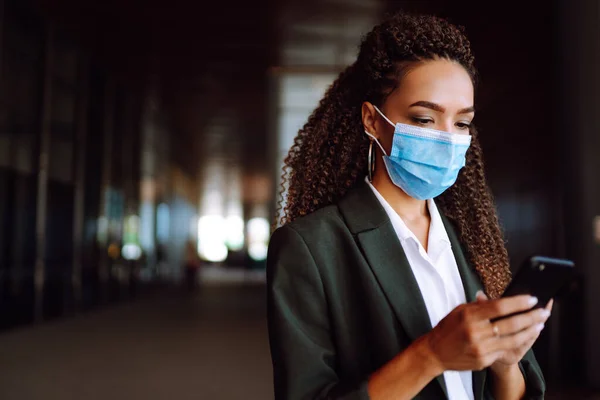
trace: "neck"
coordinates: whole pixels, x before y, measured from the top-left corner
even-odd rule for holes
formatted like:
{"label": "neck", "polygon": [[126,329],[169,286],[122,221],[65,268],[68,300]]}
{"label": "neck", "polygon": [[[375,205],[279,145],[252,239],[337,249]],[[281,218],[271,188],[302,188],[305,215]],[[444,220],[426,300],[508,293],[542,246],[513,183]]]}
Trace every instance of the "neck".
{"label": "neck", "polygon": [[408,221],[414,220],[429,216],[427,204],[425,200],[418,200],[413,198],[408,195],[400,188],[393,183],[385,171],[382,173],[376,173],[373,177],[372,184],[393,209],[398,213],[403,220]]}

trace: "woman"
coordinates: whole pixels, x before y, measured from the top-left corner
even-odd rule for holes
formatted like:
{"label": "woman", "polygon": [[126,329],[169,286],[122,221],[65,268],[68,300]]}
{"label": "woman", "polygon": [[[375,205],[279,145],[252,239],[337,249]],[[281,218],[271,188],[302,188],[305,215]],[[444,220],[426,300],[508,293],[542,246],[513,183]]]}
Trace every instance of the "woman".
{"label": "woman", "polygon": [[284,180],[289,189],[281,227],[272,236],[268,257],[269,327],[276,399],[499,399],[544,398],[545,383],[531,349],[550,314],[550,306],[530,311],[537,300],[528,296],[498,299],[511,279],[508,258],[491,196],[485,182],[481,149],[473,126],[475,70],[469,42],[459,29],[440,18],[397,14],[373,29],[364,39],[356,62],[341,73],[299,133],[287,158]]}

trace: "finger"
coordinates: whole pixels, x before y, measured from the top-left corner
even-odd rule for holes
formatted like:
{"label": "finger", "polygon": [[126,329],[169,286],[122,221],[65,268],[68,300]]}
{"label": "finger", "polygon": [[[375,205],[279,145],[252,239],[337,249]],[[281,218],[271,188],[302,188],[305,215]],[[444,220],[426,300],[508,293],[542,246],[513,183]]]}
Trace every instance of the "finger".
{"label": "finger", "polygon": [[526,353],[530,350],[539,337],[539,334],[532,338],[520,347],[517,351],[519,360],[523,358]]}
{"label": "finger", "polygon": [[538,335],[527,342],[520,348],[521,358],[525,355],[526,352],[530,350],[535,343],[539,337],[539,333]]}
{"label": "finger", "polygon": [[505,316],[512,314],[529,310],[538,303],[537,298],[527,295],[519,295],[480,303],[478,306],[477,316],[481,319],[489,320]]}
{"label": "finger", "polygon": [[545,308],[549,311],[551,312],[553,307],[554,301],[554,299],[551,299],[548,303]]}
{"label": "finger", "polygon": [[[550,311],[546,309],[536,309],[534,310],[520,314],[494,322],[491,331],[491,335],[501,336],[512,335],[528,328],[534,325],[545,323],[550,315]],[[497,335],[495,334],[494,329],[497,331]]]}
{"label": "finger", "polygon": [[482,359],[478,366],[478,370],[482,370],[490,366],[494,363],[501,357],[504,355],[504,351],[499,351],[495,352],[492,352],[485,355]]}
{"label": "finger", "polygon": [[544,324],[536,324],[518,333],[511,335],[488,339],[489,344],[488,348],[490,352],[501,351],[514,350],[522,347],[532,340],[535,341],[544,327]]}
{"label": "finger", "polygon": [[479,290],[476,294],[476,301],[478,302],[487,301],[488,299],[488,298],[483,291]]}

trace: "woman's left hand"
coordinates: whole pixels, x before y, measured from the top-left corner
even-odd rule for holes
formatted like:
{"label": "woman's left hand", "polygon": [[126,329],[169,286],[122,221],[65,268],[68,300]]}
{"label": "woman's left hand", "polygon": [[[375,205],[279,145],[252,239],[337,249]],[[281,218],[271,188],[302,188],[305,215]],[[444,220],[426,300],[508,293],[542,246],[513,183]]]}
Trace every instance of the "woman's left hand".
{"label": "woman's left hand", "polygon": [[[533,310],[515,317],[508,318],[503,321],[499,321],[494,323],[497,334],[502,337],[503,325],[511,324],[511,328],[516,324],[522,325],[524,329],[532,325],[538,324],[539,333],[528,341],[519,346],[507,351],[490,366],[491,369],[500,372],[513,366],[520,362],[528,350],[533,346],[551,313],[553,304],[553,300],[549,301],[545,308]],[[477,301],[488,301],[487,296],[482,292],[478,292],[476,296]],[[512,331],[513,329],[508,330]]]}

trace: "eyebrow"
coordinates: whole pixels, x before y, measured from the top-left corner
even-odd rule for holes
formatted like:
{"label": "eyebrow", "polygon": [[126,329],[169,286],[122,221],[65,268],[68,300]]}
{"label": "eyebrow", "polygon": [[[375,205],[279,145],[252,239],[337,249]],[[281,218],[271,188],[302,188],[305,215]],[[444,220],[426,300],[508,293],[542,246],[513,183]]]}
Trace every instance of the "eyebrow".
{"label": "eyebrow", "polygon": [[[445,108],[438,104],[426,101],[419,101],[410,105],[409,108],[416,107],[423,107],[431,109],[435,111],[443,113],[446,111]],[[471,113],[475,112],[475,108],[472,106],[470,107],[464,108],[458,111],[458,114],[464,114]]]}

